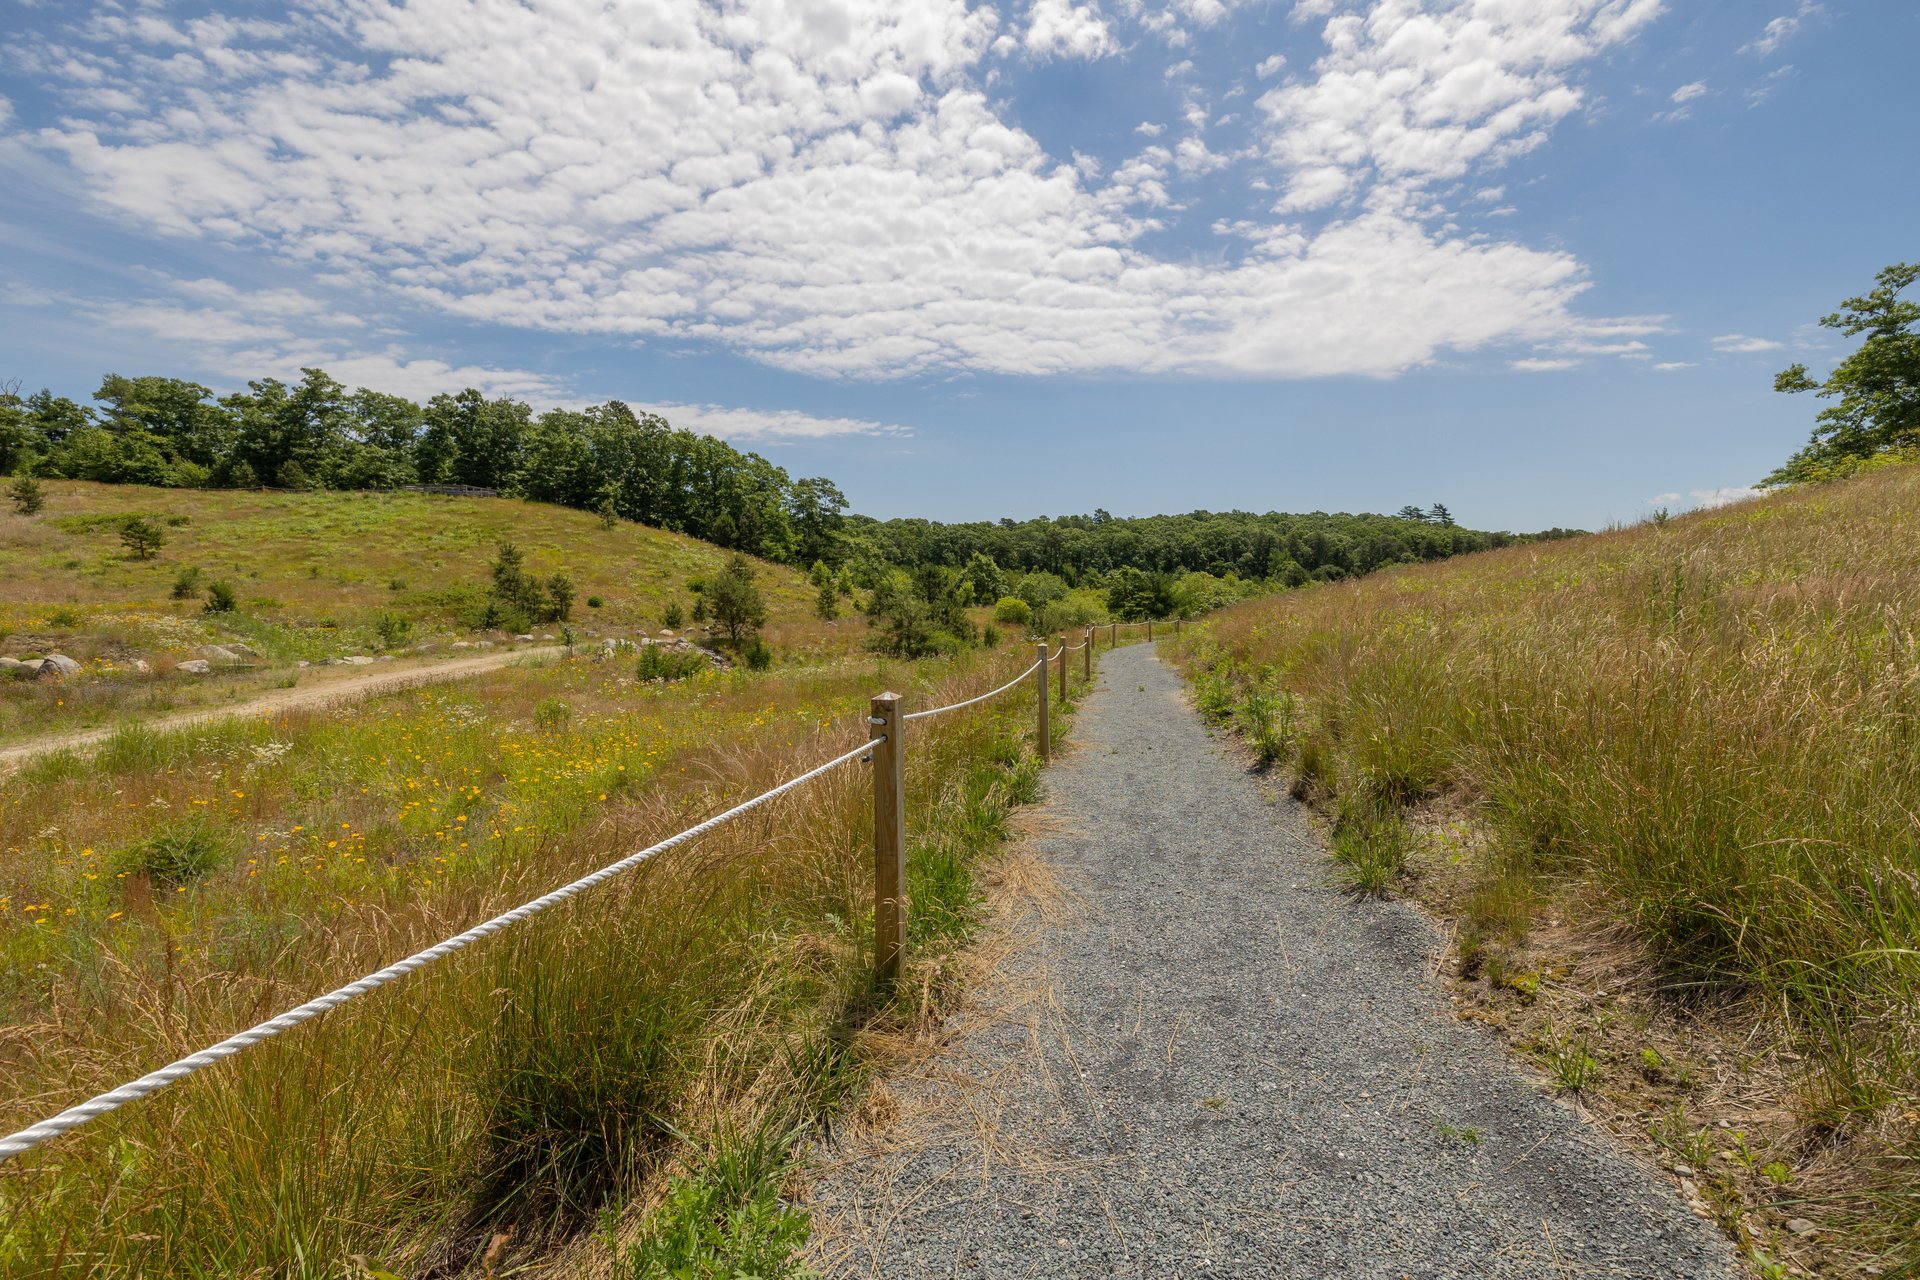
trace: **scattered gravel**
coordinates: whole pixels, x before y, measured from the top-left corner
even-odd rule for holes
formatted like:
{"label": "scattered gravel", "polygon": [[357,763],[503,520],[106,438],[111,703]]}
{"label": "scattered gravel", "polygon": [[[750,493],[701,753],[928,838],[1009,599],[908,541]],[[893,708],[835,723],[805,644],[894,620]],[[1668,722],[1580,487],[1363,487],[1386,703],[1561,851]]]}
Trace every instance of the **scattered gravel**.
{"label": "scattered gravel", "polygon": [[1453,1018],[1433,973],[1438,937],[1406,904],[1359,901],[1336,888],[1324,852],[1295,804],[1225,754],[1184,702],[1180,679],[1143,644],[1104,656],[1100,689],[1078,716],[1076,753],[1048,774],[1055,831],[1038,846],[1082,901],[1071,925],[1036,928],[997,1007],[972,1013],[948,1055],[895,1085],[904,1118],[830,1152],[811,1195],[830,1272],[889,1276],[1736,1277],[1733,1250],[1663,1182],[1524,1076],[1485,1033]]}

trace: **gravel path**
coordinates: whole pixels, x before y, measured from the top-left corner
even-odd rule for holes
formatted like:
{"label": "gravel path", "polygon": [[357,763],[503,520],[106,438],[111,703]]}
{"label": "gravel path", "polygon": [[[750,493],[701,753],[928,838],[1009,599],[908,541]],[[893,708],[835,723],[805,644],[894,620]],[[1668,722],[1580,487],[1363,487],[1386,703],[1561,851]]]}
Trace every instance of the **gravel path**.
{"label": "gravel path", "polygon": [[1325,855],[1296,805],[1223,752],[1184,701],[1181,680],[1144,645],[1113,651],[1076,725],[1077,752],[1048,774],[1051,798],[1039,851],[1081,900],[1069,925],[1036,927],[987,1007],[973,1012],[941,1058],[889,1085],[902,1115],[829,1151],[812,1198],[828,1273],[901,1277],[1731,1277],[1740,1274],[1731,1249],[1662,1182],[1519,1073],[1487,1034],[1453,1019],[1433,971],[1437,935],[1409,906],[1355,900],[1332,886]]}

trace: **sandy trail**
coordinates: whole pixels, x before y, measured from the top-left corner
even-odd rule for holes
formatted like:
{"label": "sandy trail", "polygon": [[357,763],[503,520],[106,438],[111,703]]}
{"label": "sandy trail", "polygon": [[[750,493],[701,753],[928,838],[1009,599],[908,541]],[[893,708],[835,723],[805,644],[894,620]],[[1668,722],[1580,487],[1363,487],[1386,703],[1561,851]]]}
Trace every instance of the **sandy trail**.
{"label": "sandy trail", "polygon": [[134,726],[161,733],[235,718],[266,715],[356,701],[406,687],[459,680],[493,671],[518,661],[566,653],[565,647],[555,645],[520,649],[338,679],[306,688],[284,689],[227,705],[191,709],[99,728],[51,733],[0,748],[0,775],[40,756],[62,750],[87,750],[101,744],[123,729]]}

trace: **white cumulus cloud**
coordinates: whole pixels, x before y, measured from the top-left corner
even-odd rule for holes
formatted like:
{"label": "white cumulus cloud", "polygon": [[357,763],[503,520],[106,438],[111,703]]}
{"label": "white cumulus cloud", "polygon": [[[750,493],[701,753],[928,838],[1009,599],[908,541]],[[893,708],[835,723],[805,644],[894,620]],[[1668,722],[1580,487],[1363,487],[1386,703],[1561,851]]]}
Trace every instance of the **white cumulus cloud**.
{"label": "white cumulus cloud", "polygon": [[[1267,376],[1392,375],[1453,349],[1641,336],[1657,323],[1589,320],[1573,310],[1585,273],[1572,255],[1433,225],[1411,193],[1527,149],[1580,101],[1573,68],[1636,32],[1659,8],[1658,0],[1480,1],[1431,13],[1413,0],[1383,0],[1328,20],[1324,58],[1263,100],[1265,152],[1288,171],[1280,217],[1245,231],[1246,251],[1229,259],[1161,255],[1146,246],[1182,182],[1232,161],[1200,145],[1154,146],[1106,171],[1053,156],[987,93],[983,63],[1002,30],[995,12],[956,0],[771,0],[607,6],[599,0],[353,0],[242,17],[153,0],[133,11],[99,8],[77,35],[32,51],[62,112],[32,140],[94,207],[153,233],[212,242],[358,295],[358,314],[419,307],[486,324],[629,341],[700,343],[814,375],[872,378],[957,370],[1036,375],[1107,370]],[[262,326],[251,350],[402,361],[311,317],[185,293],[208,327],[219,310]],[[1095,5],[1034,0],[1022,39],[1056,53],[1094,49]],[[1172,12],[1197,26],[1224,20],[1228,5],[1182,0]],[[87,97],[100,84],[136,97],[138,110],[107,109]],[[1372,197],[1303,226],[1296,211],[1325,210],[1370,187]]]}
{"label": "white cumulus cloud", "polygon": [[1024,44],[1030,52],[1090,59],[1116,52],[1118,48],[1105,19],[1095,4],[1076,4],[1068,0],[1033,0],[1028,10],[1028,21]]}
{"label": "white cumulus cloud", "polygon": [[1676,104],[1683,104],[1705,95],[1709,90],[1704,82],[1696,81],[1681,86],[1672,92],[1671,101]]}
{"label": "white cumulus cloud", "polygon": [[1738,334],[1719,335],[1711,339],[1711,345],[1718,353],[1745,354],[1780,349],[1783,344],[1778,341]]}
{"label": "white cumulus cloud", "polygon": [[792,410],[769,411],[704,404],[662,404],[647,405],[675,426],[730,440],[755,442],[814,440],[846,436],[906,436],[912,433],[903,426],[843,417],[819,417]]}

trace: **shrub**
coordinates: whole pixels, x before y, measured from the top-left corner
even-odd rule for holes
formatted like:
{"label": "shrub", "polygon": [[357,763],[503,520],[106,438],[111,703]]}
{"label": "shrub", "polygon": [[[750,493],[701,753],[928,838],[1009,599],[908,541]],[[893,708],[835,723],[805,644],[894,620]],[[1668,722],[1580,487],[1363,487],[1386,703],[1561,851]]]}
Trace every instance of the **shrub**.
{"label": "shrub", "polygon": [[983,628],[981,635],[981,643],[984,648],[991,649],[997,648],[1002,640],[1001,633],[990,624]]}
{"label": "shrub", "polygon": [[171,598],[175,600],[184,600],[192,598],[198,592],[203,572],[199,566],[178,570],[171,588]]}
{"label": "shrub", "polygon": [[120,537],[131,558],[138,560],[152,560],[164,544],[165,534],[159,524],[150,518],[138,516],[127,516],[120,523]]}
{"label": "shrub", "polygon": [[210,824],[195,822],[162,830],[145,842],[123,850],[111,861],[116,871],[147,876],[154,884],[171,888],[184,886],[202,880],[224,862],[229,852],[227,842]]}
{"label": "shrub", "polygon": [[696,675],[710,668],[707,656],[696,650],[683,650],[661,645],[649,645],[642,648],[636,667],[636,676],[643,681],[675,681]]}
{"label": "shrub", "polygon": [[565,701],[555,697],[550,697],[540,701],[534,708],[533,717],[537,727],[550,732],[557,732],[565,728],[571,718],[572,708]]}
{"label": "shrub", "polygon": [[207,598],[202,610],[208,614],[231,613],[236,607],[236,598],[233,588],[224,582],[214,582],[207,587]]}
{"label": "shrub", "polygon": [[21,476],[13,482],[9,489],[9,495],[17,513],[30,516],[38,513],[43,509],[45,502],[44,491],[38,480],[31,476]]}
{"label": "shrub", "polygon": [[761,671],[769,669],[773,662],[773,652],[757,634],[748,641],[743,651],[743,655],[750,670]]}
{"label": "shrub", "polygon": [[665,627],[676,630],[683,625],[684,617],[681,607],[678,602],[670,602],[666,607],[662,615],[662,622]]}
{"label": "shrub", "polygon": [[374,628],[380,647],[390,649],[402,646],[410,640],[413,630],[413,624],[411,620],[401,615],[390,612],[381,612],[375,616]]}
{"label": "shrub", "polygon": [[556,622],[566,621],[570,616],[576,590],[570,578],[564,572],[555,572],[546,583],[547,603],[542,620]]}
{"label": "shrub", "polygon": [[1033,618],[1033,607],[1025,600],[1011,596],[1003,596],[995,605],[994,621],[1024,627],[1031,626]]}
{"label": "shrub", "polygon": [[838,618],[838,594],[830,580],[820,584],[817,590],[815,605],[816,615],[823,620],[830,621]]}
{"label": "shrub", "polygon": [[603,599],[598,595],[589,595],[586,600],[587,607],[591,609],[600,609],[603,605]]}

